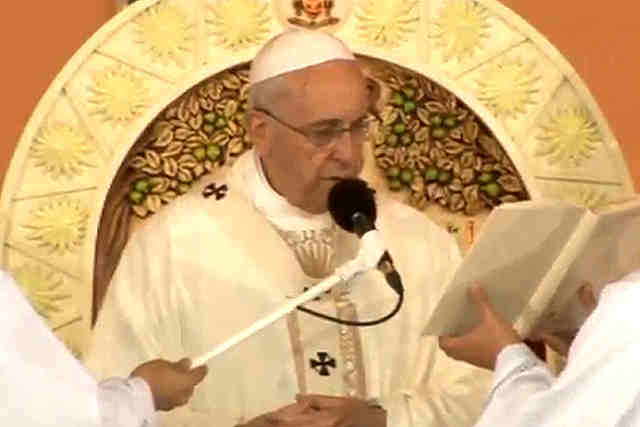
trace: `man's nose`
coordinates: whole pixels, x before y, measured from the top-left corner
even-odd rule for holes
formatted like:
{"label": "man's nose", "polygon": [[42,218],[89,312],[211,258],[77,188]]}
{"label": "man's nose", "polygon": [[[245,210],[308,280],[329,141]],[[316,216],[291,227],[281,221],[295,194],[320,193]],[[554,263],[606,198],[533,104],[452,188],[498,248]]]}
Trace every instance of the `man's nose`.
{"label": "man's nose", "polygon": [[357,159],[357,151],[354,146],[354,140],[350,130],[346,130],[342,132],[335,143],[334,157],[338,160],[347,164],[352,165]]}

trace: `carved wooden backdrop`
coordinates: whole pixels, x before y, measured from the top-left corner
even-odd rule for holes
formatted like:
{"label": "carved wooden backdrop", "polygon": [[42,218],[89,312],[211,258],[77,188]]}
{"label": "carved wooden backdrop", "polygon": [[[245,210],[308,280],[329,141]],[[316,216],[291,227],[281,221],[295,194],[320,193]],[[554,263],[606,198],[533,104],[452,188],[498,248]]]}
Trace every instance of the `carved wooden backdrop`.
{"label": "carved wooden backdrop", "polygon": [[632,194],[631,179],[617,143],[588,89],[561,55],[534,29],[496,0],[331,0],[138,0],[109,22],[79,50],[48,89],[27,125],[5,180],[0,206],[3,266],[14,273],[60,337],[80,355],[86,347],[94,306],[110,277],[131,227],[188,189],[192,182],[251,146],[241,125],[246,95],[246,67],[262,42],[286,27],[297,26],[333,32],[359,54],[373,76],[384,83],[385,93],[369,146],[369,177],[387,192],[419,208],[458,237],[462,247],[493,205],[528,198],[554,197],[593,207]]}

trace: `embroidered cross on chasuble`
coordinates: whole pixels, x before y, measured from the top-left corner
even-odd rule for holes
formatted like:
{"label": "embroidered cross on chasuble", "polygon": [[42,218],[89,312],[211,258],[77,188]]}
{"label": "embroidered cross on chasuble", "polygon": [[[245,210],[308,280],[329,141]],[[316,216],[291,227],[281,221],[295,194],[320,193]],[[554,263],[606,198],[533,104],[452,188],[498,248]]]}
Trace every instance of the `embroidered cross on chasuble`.
{"label": "embroidered cross on chasuble", "polygon": [[[360,334],[358,328],[329,322],[295,310],[288,317],[287,321],[292,349],[295,362],[299,393],[307,393],[348,396],[366,399],[367,395]],[[308,278],[308,282],[300,289],[300,293],[332,274],[337,266],[336,243],[339,233],[335,224],[329,228],[298,231],[286,231],[278,229],[280,235],[293,252],[302,270]],[[348,286],[344,283],[336,286],[329,292],[306,304],[306,308],[345,320],[359,320],[356,308],[350,298]]]}

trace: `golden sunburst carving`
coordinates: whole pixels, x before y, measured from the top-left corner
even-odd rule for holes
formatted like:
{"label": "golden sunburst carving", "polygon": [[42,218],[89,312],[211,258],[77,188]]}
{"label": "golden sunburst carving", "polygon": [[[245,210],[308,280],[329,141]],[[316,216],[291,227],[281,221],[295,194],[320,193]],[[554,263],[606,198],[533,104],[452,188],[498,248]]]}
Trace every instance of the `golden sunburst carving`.
{"label": "golden sunburst carving", "polygon": [[388,48],[395,47],[408,40],[407,35],[415,32],[419,18],[417,14],[417,1],[393,0],[365,0],[356,13],[357,25],[359,33],[361,39],[367,43],[375,46]]}
{"label": "golden sunburst carving", "polygon": [[585,187],[580,189],[573,192],[570,196],[571,200],[578,205],[591,209],[604,205],[609,202],[609,198],[605,192],[601,190],[597,190],[592,188]]}
{"label": "golden sunburst carving", "polygon": [[539,92],[538,85],[540,77],[536,72],[536,66],[534,62],[524,63],[518,59],[505,59],[488,67],[477,82],[479,87],[478,98],[498,116],[515,118],[519,115],[526,113],[527,107],[534,104],[534,95]]}
{"label": "golden sunburst carving", "polygon": [[51,253],[62,254],[76,251],[82,245],[86,235],[89,211],[86,205],[80,201],[66,197],[62,197],[45,202],[36,207],[31,213],[30,223],[22,226],[30,231],[26,239],[38,241],[38,246],[48,248]]}
{"label": "golden sunburst carving", "polygon": [[54,122],[41,130],[30,149],[30,155],[34,160],[36,166],[41,168],[55,180],[63,176],[70,179],[81,175],[87,167],[96,167],[86,158],[96,151],[85,134],[74,127],[61,122]]}
{"label": "golden sunburst carving", "polygon": [[64,282],[57,273],[48,272],[38,266],[27,264],[11,272],[16,281],[23,290],[27,298],[37,313],[49,321],[52,316],[63,311],[62,302],[69,299],[71,295],[63,289]]}
{"label": "golden sunburst carving", "polygon": [[147,108],[149,100],[149,93],[144,80],[129,69],[121,65],[102,70],[94,75],[93,84],[88,88],[91,95],[88,102],[93,106],[92,113],[101,117],[104,121],[119,124],[125,123],[137,117]]}
{"label": "golden sunburst carving", "polygon": [[464,0],[451,0],[443,6],[435,23],[433,38],[436,39],[436,43],[443,51],[443,58],[445,62],[455,57],[459,61],[472,56],[476,50],[482,46],[483,42],[489,35],[489,14],[486,8],[475,2]]}
{"label": "golden sunburst carving", "polygon": [[580,166],[582,162],[590,158],[602,143],[601,136],[596,123],[591,119],[589,114],[585,109],[576,107],[568,107],[558,111],[549,118],[548,123],[541,127],[543,132],[538,137],[539,142],[534,155],[545,157],[551,166],[557,164],[567,167],[575,167]]}
{"label": "golden sunburst carving", "polygon": [[153,59],[165,64],[174,62],[181,67],[185,67],[185,57],[194,50],[195,34],[194,26],[189,20],[188,16],[181,9],[166,2],[161,2],[149,8],[134,20],[135,30],[135,41],[143,46],[146,52],[151,55]]}
{"label": "golden sunburst carving", "polygon": [[214,3],[209,4],[206,21],[209,28],[209,34],[217,39],[217,43],[227,49],[237,50],[256,45],[266,40],[270,32],[270,25],[271,16],[268,11],[269,3],[261,0],[219,0]]}
{"label": "golden sunburst carving", "polygon": [[567,201],[576,205],[590,209],[596,208],[604,205],[610,202],[611,200],[610,196],[600,186],[588,184],[575,184],[577,185],[561,186],[549,190],[549,194],[554,198]]}

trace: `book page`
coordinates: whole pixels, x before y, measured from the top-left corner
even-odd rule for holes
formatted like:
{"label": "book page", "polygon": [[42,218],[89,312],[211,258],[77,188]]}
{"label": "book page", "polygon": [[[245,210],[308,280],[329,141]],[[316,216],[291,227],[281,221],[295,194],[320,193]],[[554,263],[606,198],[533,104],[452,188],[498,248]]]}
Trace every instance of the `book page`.
{"label": "book page", "polygon": [[470,329],[478,320],[476,310],[468,296],[467,289],[476,282],[486,289],[493,306],[511,323],[519,316],[574,232],[586,210],[564,202],[539,200],[505,204],[494,209],[484,225],[478,238],[465,257],[445,290],[423,330],[424,335],[458,335]]}

